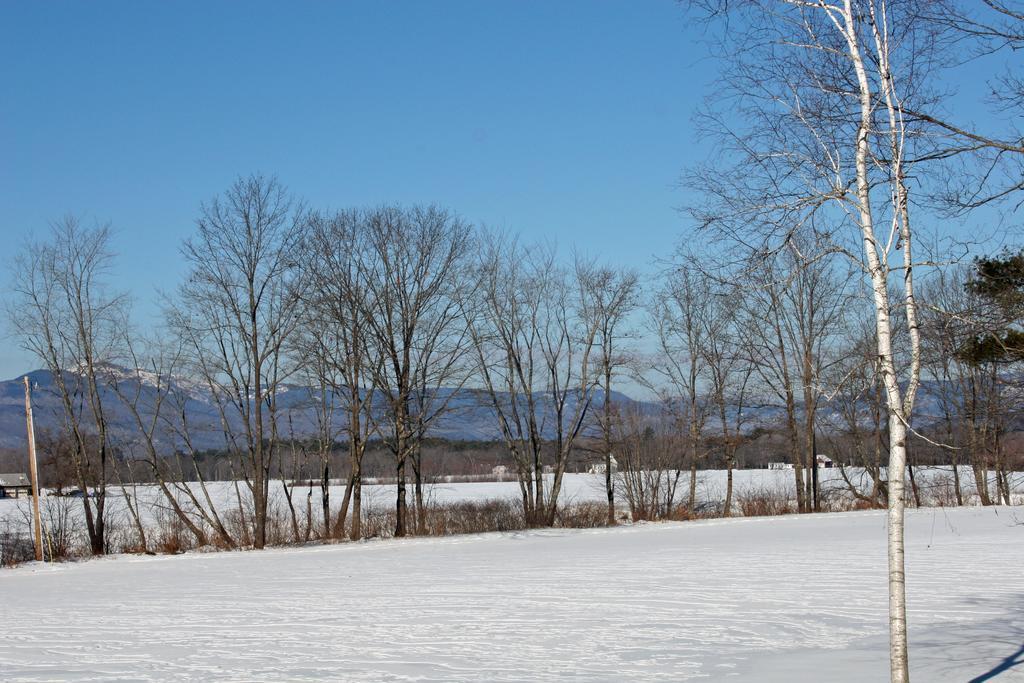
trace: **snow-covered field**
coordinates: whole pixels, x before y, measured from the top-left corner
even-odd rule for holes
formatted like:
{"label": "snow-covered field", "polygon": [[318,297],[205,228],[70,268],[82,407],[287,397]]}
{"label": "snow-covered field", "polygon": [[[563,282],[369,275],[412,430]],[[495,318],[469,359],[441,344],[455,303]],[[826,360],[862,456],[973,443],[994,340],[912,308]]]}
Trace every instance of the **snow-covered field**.
{"label": "snow-covered field", "polygon": [[[654,524],[586,531],[561,530],[363,543],[250,552],[112,558],[51,566],[27,565],[0,573],[0,668],[3,680],[122,680],[549,681],[877,681],[886,679],[885,516],[875,512]],[[1012,507],[910,510],[907,545],[912,672],[916,681],[1024,680],[1021,657],[1024,628],[1024,513]]]}
{"label": "snow-covered field", "polygon": [[[519,485],[514,481],[499,482],[453,483],[440,482],[427,485],[426,499],[430,503],[448,503],[457,501],[520,500]],[[795,494],[792,470],[736,470],[734,485],[737,499],[750,492],[767,491],[792,498]],[[606,500],[604,475],[570,473],[565,476],[560,500],[563,504],[577,502],[600,502]],[[926,503],[934,503],[937,497],[952,501],[952,477],[950,468],[920,468],[918,472],[918,481]],[[170,512],[167,503],[157,486],[141,485],[128,490],[140,499],[143,521],[155,526],[161,515]],[[698,476],[697,499],[701,502],[720,502],[724,500],[726,487],[726,472],[722,470],[701,470]],[[364,485],[363,490],[363,508],[389,508],[394,505],[396,490],[394,485]],[[0,525],[6,520],[25,526],[29,518],[29,498],[0,500]],[[108,517],[115,528],[127,529],[130,524],[122,492],[112,484],[108,491]],[[231,511],[237,507],[235,485],[229,482],[211,482],[208,486],[218,511]],[[837,469],[819,469],[823,499],[850,496]],[[63,504],[77,519],[82,517],[80,500],[44,498],[44,503]],[[975,491],[972,473],[969,468],[960,468],[964,495],[970,500]],[[300,485],[294,489],[295,503],[301,518],[305,514],[308,486]],[[271,482],[271,501],[283,511],[285,504],[282,481]],[[870,481],[862,471],[850,468],[847,475],[866,492],[870,490]],[[1024,494],[1024,473],[1012,473],[1010,482],[1015,494]],[[683,472],[677,490],[677,502],[683,501],[688,494],[688,472]],[[344,486],[333,486],[330,493],[333,509],[337,509],[343,498]],[[319,484],[314,482],[312,507],[315,515],[319,515]],[[179,502],[186,510],[191,507],[184,495],[178,495]],[[621,483],[618,504],[625,510]],[[197,498],[205,499],[194,483]]]}

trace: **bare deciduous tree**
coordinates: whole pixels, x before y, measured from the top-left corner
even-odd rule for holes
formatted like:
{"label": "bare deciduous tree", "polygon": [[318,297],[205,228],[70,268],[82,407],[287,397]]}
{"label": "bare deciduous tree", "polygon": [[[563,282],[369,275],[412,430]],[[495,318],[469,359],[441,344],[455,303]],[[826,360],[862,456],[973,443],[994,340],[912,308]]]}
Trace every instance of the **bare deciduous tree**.
{"label": "bare deciduous tree", "polygon": [[615,446],[617,450],[619,467],[617,475],[634,521],[671,518],[676,508],[677,489],[682,473],[682,454],[685,450],[686,434],[678,429],[681,425],[671,411],[667,410],[658,415],[645,415],[639,410],[629,410],[618,416],[612,425]]}
{"label": "bare deciduous tree", "polygon": [[104,283],[112,258],[110,247],[111,232],[108,226],[83,227],[77,218],[70,216],[52,224],[48,241],[28,244],[15,262],[14,302],[10,310],[12,323],[25,348],[35,355],[51,373],[63,410],[64,427],[72,446],[70,452],[82,498],[85,518],[92,554],[99,555],[106,551],[106,494],[112,454],[104,387],[104,369],[119,360],[121,335],[126,320],[126,300],[124,296],[109,292]]}
{"label": "bare deciduous tree", "polygon": [[575,275],[580,293],[580,316],[586,323],[586,328],[596,329],[597,357],[595,363],[602,394],[602,403],[599,422],[602,435],[607,505],[608,525],[615,524],[615,501],[613,467],[613,448],[616,412],[613,402],[612,380],[628,362],[628,354],[623,345],[630,336],[629,330],[622,329],[638,305],[639,279],[635,272],[576,260]]}
{"label": "bare deciduous tree", "polygon": [[[478,372],[486,403],[494,412],[503,439],[517,466],[525,517],[530,525],[552,525],[555,521],[561,486],[570,454],[585,425],[597,380],[590,361],[599,330],[595,320],[583,321],[574,307],[569,273],[557,265],[552,248],[525,248],[514,240],[490,234],[487,247],[478,260],[472,295],[462,305],[478,362]],[[546,488],[543,452],[548,443],[552,451],[550,489]]]}
{"label": "bare deciduous tree", "polygon": [[774,253],[752,253],[743,265],[742,278],[745,284],[739,315],[743,318],[749,352],[766,394],[776,396],[784,406],[786,430],[793,459],[798,511],[818,510],[820,501],[816,462],[816,428],[817,408],[826,390],[825,378],[831,365],[837,362],[841,347],[837,342],[845,331],[843,315],[850,302],[847,286],[849,273],[840,271],[836,263],[815,239],[798,233],[791,236],[781,249]]}
{"label": "bare deciduous tree", "polygon": [[315,399],[318,424],[318,445],[324,467],[322,481],[325,532],[328,525],[329,505],[327,490],[329,450],[334,440],[333,418],[336,410],[344,413],[343,426],[340,431],[347,441],[349,460],[349,477],[345,495],[333,525],[341,535],[351,505],[350,539],[359,540],[362,535],[362,466],[367,444],[376,429],[374,406],[374,368],[383,358],[369,346],[369,325],[365,312],[367,257],[366,215],[362,211],[349,210],[330,215],[314,215],[310,222],[306,313],[300,343],[318,393]]}
{"label": "bare deciduous tree", "polygon": [[662,402],[686,428],[690,475],[687,507],[691,514],[696,507],[697,476],[698,467],[704,453],[704,432],[710,407],[706,397],[705,368],[702,361],[702,351],[707,343],[704,316],[709,314],[713,294],[710,280],[700,272],[698,258],[692,254],[683,254],[681,262],[666,273],[662,283],[649,303],[648,318],[650,327],[656,336],[657,350],[649,364],[652,375],[644,383],[659,394]]}
{"label": "bare deciduous tree", "polygon": [[365,256],[361,263],[365,288],[362,303],[368,343],[380,356],[380,361],[371,364],[373,384],[385,405],[387,427],[380,432],[392,451],[396,465],[397,490],[395,536],[407,534],[407,462],[417,456],[424,432],[446,409],[448,401],[437,394],[436,389],[457,378],[462,367],[452,359],[462,352],[444,347],[460,334],[457,324],[462,321],[457,303],[464,262],[473,244],[471,227],[455,215],[436,206],[407,208],[385,207],[373,211],[366,217]]}
{"label": "bare deciduous tree", "polygon": [[278,396],[291,369],[285,361],[286,345],[300,321],[298,258],[303,224],[301,208],[276,179],[255,175],[237,180],[224,194],[202,205],[195,236],[187,241],[181,250],[190,267],[188,279],[180,288],[177,302],[170,309],[171,325],[190,351],[192,371],[205,383],[220,412],[226,447],[235,460],[252,500],[252,545],[262,549],[268,540],[266,527],[271,475],[281,436]]}
{"label": "bare deciduous tree", "polygon": [[[729,100],[730,116],[710,113],[706,120],[724,139],[723,155],[734,154],[727,172],[707,167],[690,177],[708,201],[693,212],[699,220],[745,242],[775,248],[800,227],[833,225],[821,235],[861,268],[873,300],[878,367],[886,398],[889,427],[889,577],[891,678],[894,683],[909,681],[903,539],[904,481],[911,416],[920,376],[920,334],[914,281],[915,261],[908,175],[917,132],[908,119],[907,111],[929,106],[928,77],[938,51],[932,26],[917,20],[936,3],[875,0],[810,1],[752,0],[745,2],[710,1],[693,3],[733,17],[726,35],[727,67],[720,101]],[[902,374],[897,369],[890,283],[898,285],[899,299],[908,332],[905,344],[909,362]]]}
{"label": "bare deciduous tree", "polygon": [[738,315],[740,298],[735,285],[719,285],[712,291],[701,317],[704,343],[701,349],[701,358],[706,367],[708,399],[718,417],[719,442],[726,469],[726,490],[722,513],[727,517],[731,515],[734,484],[734,468],[737,450],[745,428],[747,402],[749,398],[749,385],[755,367],[744,352],[746,331],[740,328]]}

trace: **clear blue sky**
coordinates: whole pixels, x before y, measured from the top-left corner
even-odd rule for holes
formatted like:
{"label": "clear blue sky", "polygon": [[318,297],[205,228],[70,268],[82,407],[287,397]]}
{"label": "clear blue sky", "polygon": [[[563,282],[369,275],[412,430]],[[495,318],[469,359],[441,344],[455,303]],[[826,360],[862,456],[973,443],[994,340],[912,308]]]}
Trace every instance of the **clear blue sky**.
{"label": "clear blue sky", "polygon": [[[118,258],[113,287],[133,293],[140,328],[157,322],[156,290],[173,290],[183,273],[178,245],[191,233],[200,202],[224,190],[238,176],[257,171],[275,175],[313,206],[328,208],[389,202],[438,202],[473,222],[508,229],[641,269],[671,252],[688,224],[676,208],[686,201],[677,184],[682,170],[710,152],[695,136],[690,119],[715,80],[716,66],[676,0],[472,0],[329,2],[0,2],[0,283],[10,283],[9,256],[27,237],[44,233],[48,222],[68,213],[114,225]],[[11,378],[37,364],[8,337],[0,336],[0,378]],[[985,79],[966,71],[956,113],[975,108]]]}
{"label": "clear blue sky", "polygon": [[[238,174],[271,172],[314,206],[332,207],[395,202],[439,202],[470,220],[541,237],[641,268],[671,251],[683,227],[677,183],[682,167],[697,158],[689,120],[713,74],[679,5],[672,0],[491,1],[438,2],[154,3],[3,2],[0,7],[0,226],[4,285],[10,281],[9,255],[27,236],[44,232],[49,221],[68,212],[112,224],[118,232],[116,287],[133,291],[140,324],[155,318],[155,289],[173,289],[182,272],[177,245],[191,232],[199,203],[226,188]],[[0,345],[0,378],[13,377],[35,364],[10,341]]]}

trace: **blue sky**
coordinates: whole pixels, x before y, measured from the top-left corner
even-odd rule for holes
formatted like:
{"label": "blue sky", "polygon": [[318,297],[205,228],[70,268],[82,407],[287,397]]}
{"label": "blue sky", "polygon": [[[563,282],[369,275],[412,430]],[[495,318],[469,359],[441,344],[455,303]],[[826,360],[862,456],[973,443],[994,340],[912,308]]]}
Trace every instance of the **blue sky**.
{"label": "blue sky", "polygon": [[[687,201],[678,183],[682,170],[710,152],[693,133],[692,116],[715,81],[716,66],[676,0],[481,0],[337,2],[0,2],[0,282],[10,283],[9,256],[28,237],[45,233],[48,222],[68,213],[114,225],[118,257],[112,287],[133,293],[138,326],[148,328],[158,323],[157,290],[173,290],[184,272],[177,247],[191,233],[200,202],[224,190],[236,177],[257,171],[275,175],[312,206],[327,208],[395,202],[437,202],[473,222],[519,232],[530,239],[554,239],[566,253],[573,247],[619,264],[650,270],[653,258],[669,256],[688,224],[677,208]],[[8,337],[0,337],[0,379],[14,376],[37,364]],[[963,82],[979,93],[984,80],[967,68]],[[970,112],[978,98],[961,97],[956,113]]]}
{"label": "blue sky", "polygon": [[[155,320],[155,289],[172,289],[183,273],[177,246],[191,232],[199,203],[226,188],[237,175],[258,171],[274,174],[312,205],[330,207],[397,202],[437,202],[452,208],[469,220],[516,231],[640,268],[671,251],[683,227],[678,184],[681,168],[698,157],[689,120],[713,74],[679,5],[672,0],[448,2],[169,3],[5,3],[0,6],[0,158],[0,228],[4,283],[10,282],[9,255],[27,236],[44,232],[48,222],[68,212],[114,225],[118,260],[113,286],[132,291],[142,326]],[[20,374],[33,362],[10,342],[0,349],[0,378]]]}

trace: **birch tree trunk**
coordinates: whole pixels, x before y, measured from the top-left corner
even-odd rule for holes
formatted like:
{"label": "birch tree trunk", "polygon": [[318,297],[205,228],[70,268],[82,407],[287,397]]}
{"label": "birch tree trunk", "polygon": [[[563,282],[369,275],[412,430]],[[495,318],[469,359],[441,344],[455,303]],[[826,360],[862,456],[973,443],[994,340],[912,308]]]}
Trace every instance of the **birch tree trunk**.
{"label": "birch tree trunk", "polygon": [[[706,199],[690,211],[702,226],[712,228],[736,242],[772,253],[791,245],[794,232],[806,226],[828,241],[832,253],[848,256],[866,275],[874,321],[874,361],[884,401],[889,443],[887,476],[890,655],[891,681],[901,683],[909,681],[903,537],[908,434],[920,375],[921,345],[914,281],[907,164],[912,163],[916,183],[926,182],[927,140],[917,134],[923,127],[919,115],[912,115],[914,135],[909,135],[904,114],[940,99],[928,86],[948,50],[925,17],[933,10],[941,11],[939,0],[895,2],[888,0],[693,0],[715,22],[723,14],[740,16],[725,25],[723,54],[728,65],[722,77],[722,111],[711,111],[704,119],[736,159],[722,171],[722,156],[690,173],[691,183]],[[906,332],[896,341],[893,334],[898,328]],[[844,235],[843,224],[855,228]]]}

